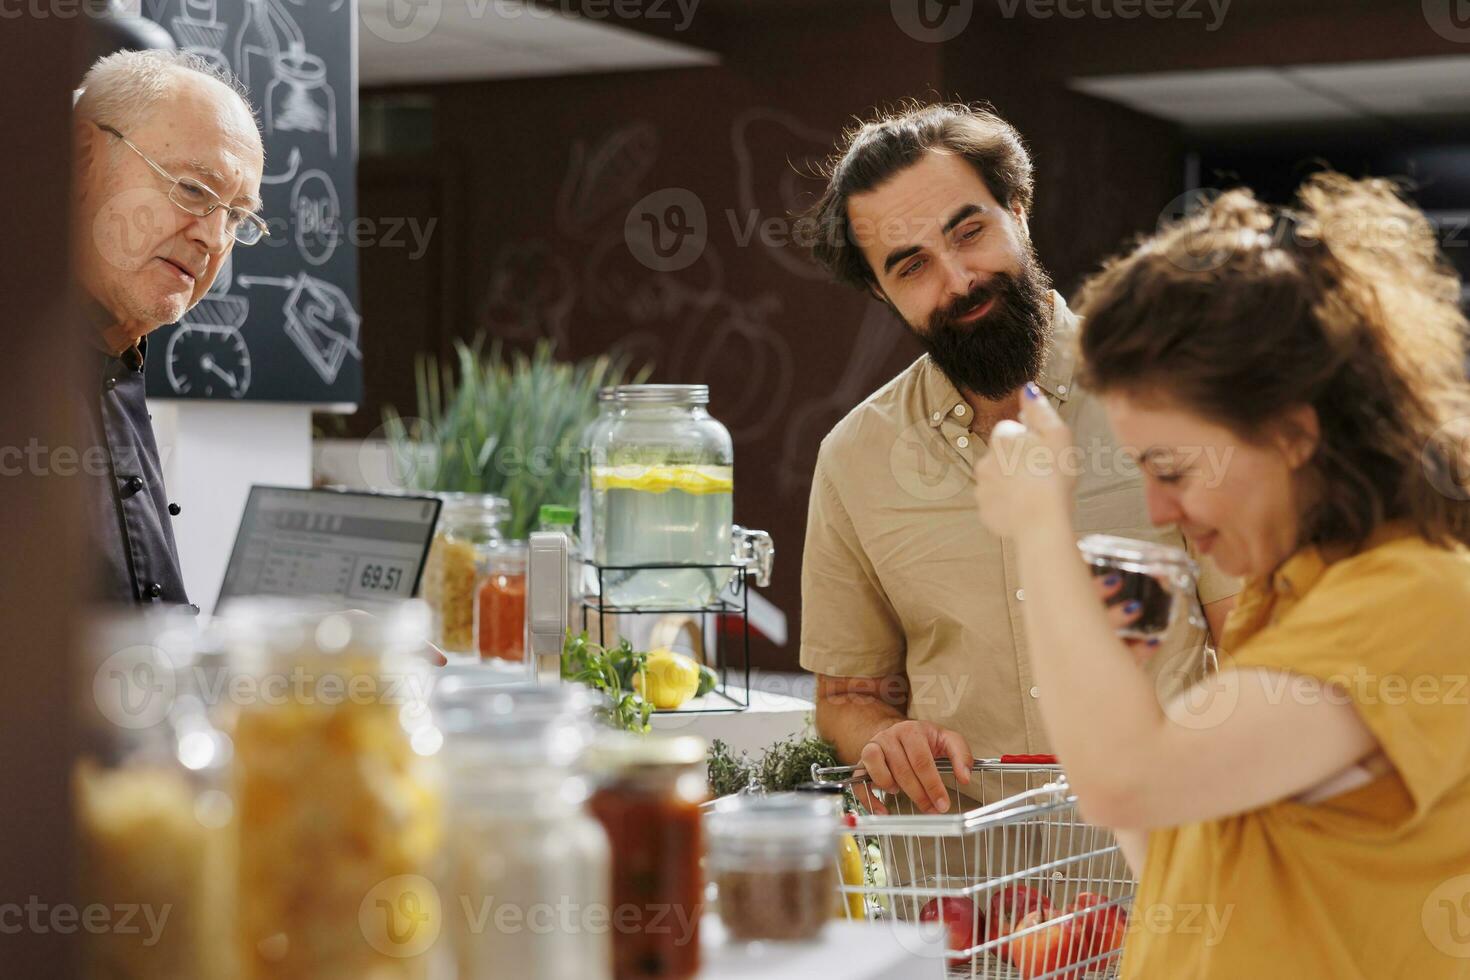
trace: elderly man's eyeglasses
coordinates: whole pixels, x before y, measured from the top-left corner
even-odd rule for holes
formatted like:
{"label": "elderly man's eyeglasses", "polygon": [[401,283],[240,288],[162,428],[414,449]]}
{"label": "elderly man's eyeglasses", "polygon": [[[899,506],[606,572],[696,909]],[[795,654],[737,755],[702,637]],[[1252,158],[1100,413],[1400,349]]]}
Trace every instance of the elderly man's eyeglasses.
{"label": "elderly man's eyeglasses", "polygon": [[221,207],[227,209],[226,228],[237,242],[246,246],[254,245],[270,233],[264,220],[253,212],[227,205],[209,188],[189,177],[174,177],[152,160],[120,132],[110,126],[98,124],[100,129],[117,138],[136,153],[160,176],[172,184],[168,194],[171,202],[185,212],[198,217],[208,217]]}

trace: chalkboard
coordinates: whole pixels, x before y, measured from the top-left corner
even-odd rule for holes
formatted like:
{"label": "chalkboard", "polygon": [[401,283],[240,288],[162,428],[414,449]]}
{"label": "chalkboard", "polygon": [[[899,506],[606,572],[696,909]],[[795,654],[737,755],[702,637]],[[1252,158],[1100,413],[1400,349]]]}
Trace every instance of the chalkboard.
{"label": "chalkboard", "polygon": [[267,151],[261,196],[272,236],[251,247],[237,246],[210,292],[179,324],[163,327],[150,337],[147,364],[148,395],[163,398],[307,402],[356,406],[363,394],[356,243],[363,239],[356,216],[357,0],[147,0],[142,12],[165,28],[179,46],[233,71],[245,84],[258,111]]}

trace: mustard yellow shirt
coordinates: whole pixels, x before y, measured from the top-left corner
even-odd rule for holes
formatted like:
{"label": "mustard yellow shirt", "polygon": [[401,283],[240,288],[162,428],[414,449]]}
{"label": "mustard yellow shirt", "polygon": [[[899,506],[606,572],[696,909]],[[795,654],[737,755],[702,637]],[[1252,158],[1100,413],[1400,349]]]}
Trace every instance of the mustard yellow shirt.
{"label": "mustard yellow shirt", "polygon": [[1313,803],[1288,799],[1247,813],[1153,832],[1130,920],[1122,973],[1126,978],[1373,978],[1470,978],[1470,617],[1470,552],[1435,547],[1401,527],[1387,527],[1353,555],[1334,558],[1315,548],[1302,549],[1269,578],[1248,583],[1224,633],[1222,670],[1264,667],[1319,679],[1351,702],[1379,742],[1388,762],[1356,787]]}

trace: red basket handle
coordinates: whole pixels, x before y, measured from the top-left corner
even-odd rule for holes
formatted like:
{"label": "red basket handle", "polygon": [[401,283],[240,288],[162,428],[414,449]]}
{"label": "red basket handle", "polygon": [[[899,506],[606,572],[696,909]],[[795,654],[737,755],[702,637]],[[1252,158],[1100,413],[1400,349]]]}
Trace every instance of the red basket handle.
{"label": "red basket handle", "polygon": [[1012,754],[1001,756],[999,761],[1003,764],[1041,764],[1052,765],[1057,764],[1058,760],[1054,754]]}

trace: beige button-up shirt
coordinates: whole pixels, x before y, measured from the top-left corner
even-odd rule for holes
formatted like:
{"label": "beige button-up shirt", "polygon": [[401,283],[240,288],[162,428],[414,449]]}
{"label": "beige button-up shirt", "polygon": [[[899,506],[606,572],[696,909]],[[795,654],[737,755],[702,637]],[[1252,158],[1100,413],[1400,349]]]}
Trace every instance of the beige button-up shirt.
{"label": "beige button-up shirt", "polygon": [[[925,355],[863,402],[835,426],[821,444],[810,498],[802,584],[801,666],[815,673],[867,678],[905,673],[910,685],[909,716],[957,730],[980,758],[1050,751],[1038,711],[1039,690],[1031,672],[1022,615],[1025,594],[1019,581],[1015,545],[983,528],[975,505],[973,467],[987,440],[971,431],[972,410],[949,379]],[[1138,467],[1117,447],[1099,400],[1076,388],[1073,380],[1077,318],[1054,292],[1054,341],[1039,383],[1070,427],[1081,456],[1074,515],[1076,536],[1103,533],[1187,547],[1177,528],[1150,525]],[[1204,632],[1180,616],[1148,668],[1165,695],[1196,677],[1204,662]],[[1198,594],[1204,604],[1236,594],[1240,583],[1203,562]]]}

